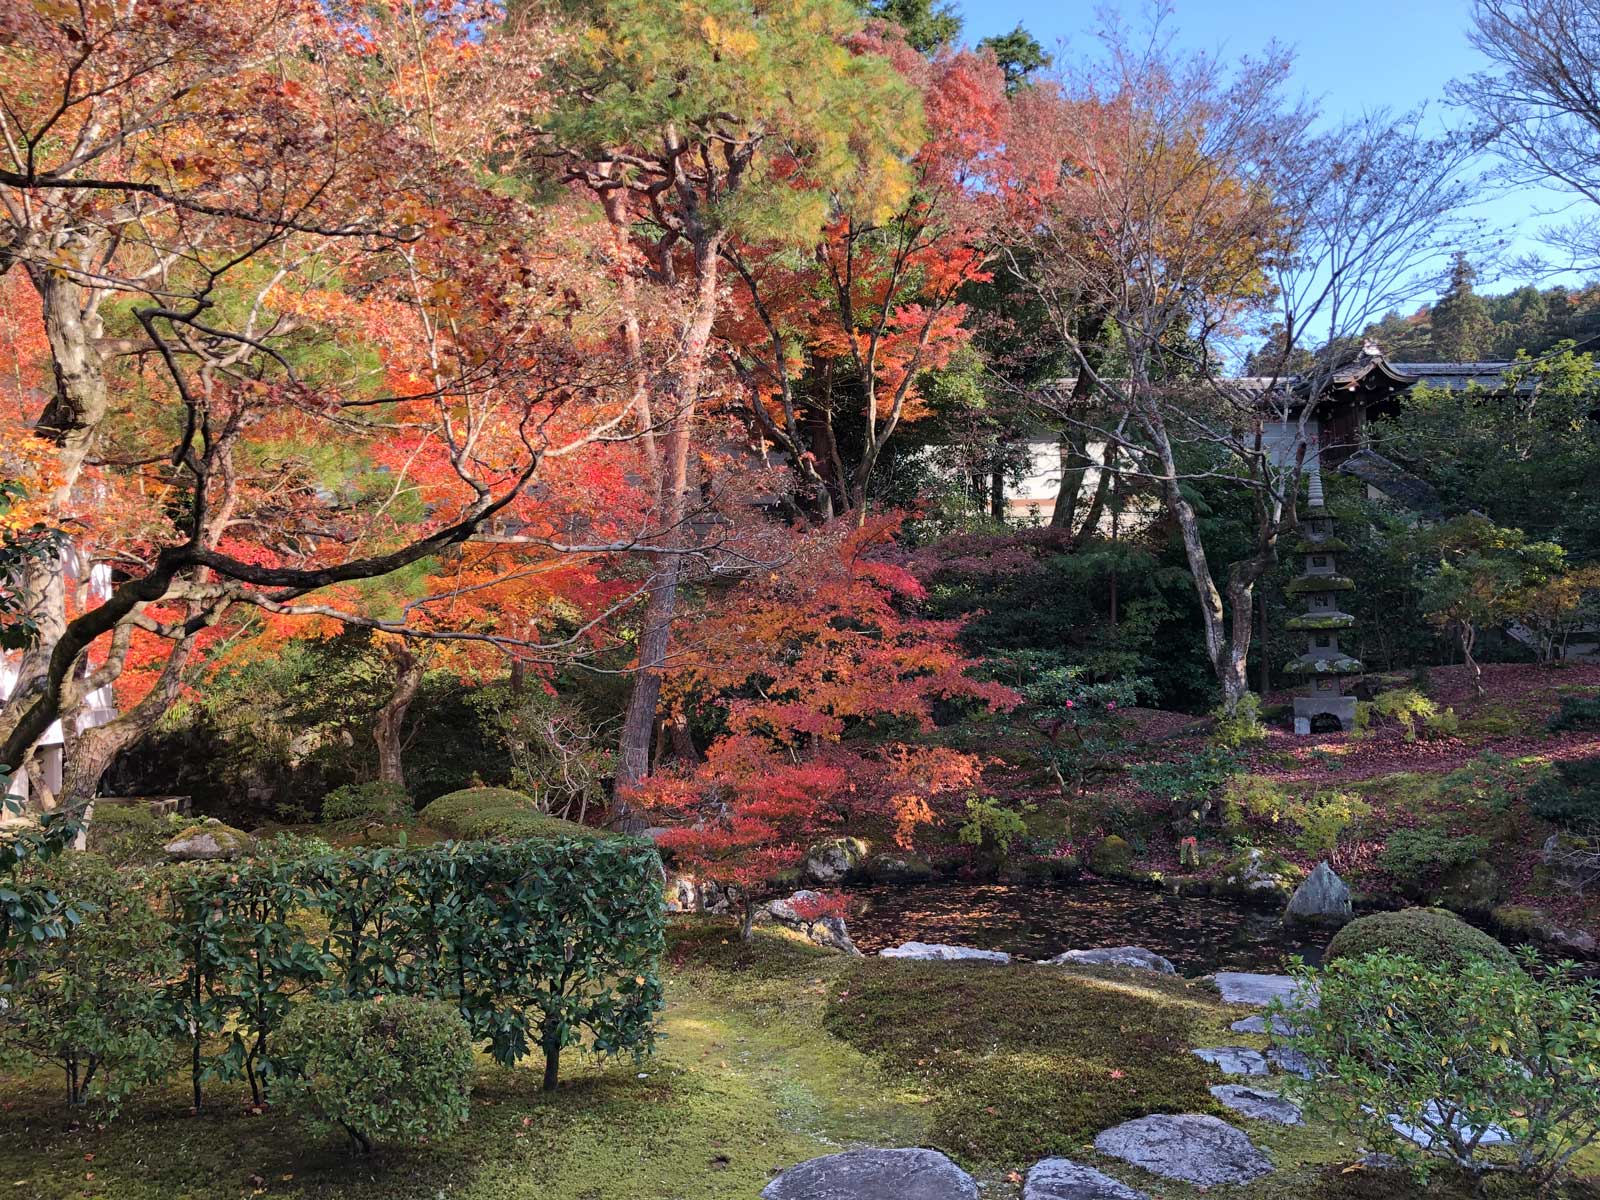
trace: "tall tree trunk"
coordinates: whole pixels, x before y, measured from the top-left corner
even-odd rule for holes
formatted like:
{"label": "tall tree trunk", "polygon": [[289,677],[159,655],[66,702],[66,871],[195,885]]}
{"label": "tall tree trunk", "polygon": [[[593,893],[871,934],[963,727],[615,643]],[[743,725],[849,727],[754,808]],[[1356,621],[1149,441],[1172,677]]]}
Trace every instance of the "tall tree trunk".
{"label": "tall tree trunk", "polygon": [[1000,456],[995,464],[990,476],[989,495],[990,517],[997,521],[1004,520],[1007,514],[1006,487],[1006,480],[1003,462],[1003,446],[996,450]]}
{"label": "tall tree trunk", "polygon": [[402,641],[390,648],[388,653],[395,669],[393,689],[389,699],[378,712],[374,727],[374,739],[377,747],[379,781],[392,784],[404,791],[405,785],[403,765],[403,727],[411,705],[419,692],[425,671],[423,660]]}
{"label": "tall tree trunk", "polygon": [[690,493],[689,461],[694,435],[695,412],[707,345],[717,310],[719,234],[706,234],[695,245],[696,284],[692,317],[681,336],[677,372],[668,390],[672,411],[666,423],[664,467],[670,473],[664,491],[666,528],[660,542],[668,552],[658,556],[652,569],[638,664],[623,725],[616,783],[619,788],[633,787],[648,775],[650,750],[682,572],[682,553],[692,543],[688,522]]}

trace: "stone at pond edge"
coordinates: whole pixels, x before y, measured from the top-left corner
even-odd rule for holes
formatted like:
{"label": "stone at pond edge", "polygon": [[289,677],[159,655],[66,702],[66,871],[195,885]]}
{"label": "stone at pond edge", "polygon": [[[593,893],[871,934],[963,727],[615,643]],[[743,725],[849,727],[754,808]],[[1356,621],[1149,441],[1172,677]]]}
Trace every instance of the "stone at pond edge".
{"label": "stone at pond edge", "polygon": [[1259,849],[1253,848],[1245,854],[1223,867],[1212,887],[1212,894],[1258,902],[1276,899],[1288,901],[1300,880],[1302,869],[1282,858],[1268,855]]}
{"label": "stone at pond edge", "polygon": [[775,922],[803,933],[816,944],[858,957],[862,954],[852,940],[842,917],[834,915],[811,919],[802,918],[798,909],[822,900],[818,892],[802,889],[786,899],[774,900],[764,906],[763,912]]}
{"label": "stone at pond edge", "polygon": [[1270,1161],[1256,1148],[1245,1133],[1222,1120],[1205,1114],[1149,1115],[1103,1131],[1094,1140],[1095,1149],[1157,1175],[1203,1187],[1249,1182],[1275,1170]]}
{"label": "stone at pond edge", "polygon": [[898,958],[922,961],[965,961],[1007,964],[1011,961],[1010,954],[956,945],[926,943],[911,941],[896,947],[886,948],[878,952],[881,957]]}
{"label": "stone at pond edge", "polygon": [[866,862],[868,847],[864,841],[852,837],[839,837],[824,842],[810,848],[801,869],[801,874],[807,881],[825,885],[841,883],[855,876]]}
{"label": "stone at pond edge", "polygon": [[761,1191],[762,1200],[979,1200],[976,1182],[942,1153],[924,1149],[870,1149],[857,1150],[811,1159],[785,1171]]}
{"label": "stone at pond edge", "polygon": [[1504,887],[1500,874],[1491,864],[1482,859],[1473,859],[1446,872],[1428,899],[1431,905],[1462,914],[1480,916],[1489,914],[1503,895]]}
{"label": "stone at pond edge", "polygon": [[1209,1090],[1222,1104],[1249,1119],[1262,1120],[1290,1126],[1302,1124],[1302,1113],[1298,1106],[1283,1098],[1276,1092],[1264,1091],[1242,1084],[1221,1084],[1212,1086]]}
{"label": "stone at pond edge", "polygon": [[1177,974],[1174,965],[1167,959],[1143,947],[1131,946],[1122,947],[1068,950],[1046,961],[1046,965],[1073,965],[1122,967],[1149,970],[1164,974]]}
{"label": "stone at pond edge", "polygon": [[1192,1051],[1195,1056],[1218,1067],[1225,1074],[1246,1076],[1265,1075],[1270,1072],[1266,1057],[1261,1052],[1245,1047],[1213,1047],[1196,1049]]}
{"label": "stone at pond edge", "polygon": [[242,831],[215,820],[183,830],[173,841],[164,845],[163,850],[174,861],[212,861],[233,859],[250,849],[252,838]]}
{"label": "stone at pond edge", "polygon": [[1037,1163],[1028,1171],[1021,1200],[1149,1200],[1148,1196],[1094,1169],[1063,1158],[1048,1158]]}
{"label": "stone at pond edge", "polygon": [[1088,865],[1095,874],[1108,878],[1119,878],[1129,871],[1132,859],[1132,849],[1126,840],[1116,835],[1109,835],[1096,844],[1089,854]]}
{"label": "stone at pond edge", "polygon": [[933,867],[927,860],[911,855],[880,854],[868,859],[863,868],[863,875],[872,882],[895,884],[918,884],[930,882],[933,877]]}
{"label": "stone at pond edge", "polygon": [[1349,888],[1327,862],[1320,862],[1308,878],[1296,888],[1287,905],[1285,916],[1292,921],[1321,926],[1341,926],[1353,919],[1353,908]]}
{"label": "stone at pond edge", "polygon": [[[1298,1004],[1299,985],[1293,977],[1286,975],[1243,972],[1217,972],[1211,977],[1225,1002],[1265,1007],[1275,1000],[1280,1000],[1287,1004]],[[1313,994],[1307,1007],[1316,1007],[1316,999]]]}

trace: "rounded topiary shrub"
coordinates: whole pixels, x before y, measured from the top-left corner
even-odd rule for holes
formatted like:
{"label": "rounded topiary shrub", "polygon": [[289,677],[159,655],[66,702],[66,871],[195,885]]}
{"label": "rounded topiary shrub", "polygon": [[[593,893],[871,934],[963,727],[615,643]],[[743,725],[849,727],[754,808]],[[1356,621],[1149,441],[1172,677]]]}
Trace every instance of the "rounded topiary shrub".
{"label": "rounded topiary shrub", "polygon": [[458,1010],[449,1004],[409,996],[337,1001],[312,1000],[295,1007],[278,1032],[274,1057],[280,1073],[273,1086],[273,1099],[298,1109],[319,1130],[341,1129],[365,1152],[379,1142],[413,1142],[451,1132],[468,1118],[473,1054],[469,1030]]}
{"label": "rounded topiary shrub", "polygon": [[1343,928],[1331,941],[1324,955],[1324,963],[1378,953],[1403,954],[1429,965],[1452,963],[1462,965],[1473,959],[1483,959],[1498,967],[1515,968],[1519,965],[1512,952],[1492,937],[1443,909],[1411,908],[1393,912],[1378,913],[1359,918]]}
{"label": "rounded topiary shrub", "polygon": [[470,839],[508,838],[515,839],[601,836],[604,832],[542,812],[533,798],[513,790],[494,787],[478,787],[459,790],[437,798],[420,811],[419,818],[425,824],[457,838]]}

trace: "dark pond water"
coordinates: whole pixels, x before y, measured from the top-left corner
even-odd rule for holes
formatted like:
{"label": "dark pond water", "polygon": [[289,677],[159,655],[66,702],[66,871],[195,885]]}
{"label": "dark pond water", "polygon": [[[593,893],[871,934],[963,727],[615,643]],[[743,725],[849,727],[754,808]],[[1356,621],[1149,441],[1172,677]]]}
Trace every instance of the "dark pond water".
{"label": "dark pond water", "polygon": [[1276,913],[1217,899],[1172,897],[1162,892],[1112,883],[1094,882],[1063,888],[993,885],[874,886],[850,891],[853,907],[847,923],[855,943],[867,954],[910,940],[957,944],[1002,951],[1028,959],[1044,959],[1066,950],[1132,945],[1144,946],[1171,960],[1182,975],[1194,976],[1220,970],[1280,972],[1292,954],[1317,963],[1330,934],[1285,932]]}

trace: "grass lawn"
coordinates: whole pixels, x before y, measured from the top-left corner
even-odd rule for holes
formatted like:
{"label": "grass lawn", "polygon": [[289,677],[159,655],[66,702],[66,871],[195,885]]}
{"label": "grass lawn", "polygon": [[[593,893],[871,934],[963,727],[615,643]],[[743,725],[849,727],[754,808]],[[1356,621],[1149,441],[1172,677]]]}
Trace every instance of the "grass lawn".
{"label": "grass lawn", "polygon": [[[651,1062],[574,1065],[553,1099],[539,1092],[537,1068],[483,1068],[464,1131],[430,1146],[353,1157],[341,1144],[310,1139],[290,1113],[246,1114],[240,1089],[213,1084],[213,1109],[197,1119],[180,1087],[135,1101],[107,1128],[75,1123],[59,1103],[54,1074],[0,1078],[0,1195],[25,1200],[207,1200],[238,1196],[415,1200],[753,1200],[775,1169],[853,1145],[932,1145],[949,1152],[985,1183],[985,1200],[1015,1200],[1021,1173],[1042,1154],[1061,1153],[1108,1168],[1162,1200],[1189,1200],[1201,1193],[1098,1160],[1087,1144],[1098,1129],[1149,1111],[1213,1111],[1205,1066],[1187,1052],[1194,1045],[1251,1042],[1225,1028],[1237,1014],[1200,985],[1134,972],[849,960],[780,933],[759,932],[753,947],[740,946],[727,924],[696,920],[675,927],[669,952],[666,1039]],[[1286,1130],[1253,1123],[1249,1132],[1281,1169],[1245,1189],[1212,1189],[1207,1195],[1254,1200],[1390,1200],[1421,1195],[1466,1200],[1468,1184],[1439,1180],[1426,1194],[1392,1174],[1342,1170],[1359,1156],[1327,1129]]]}

